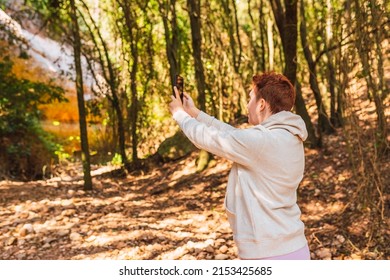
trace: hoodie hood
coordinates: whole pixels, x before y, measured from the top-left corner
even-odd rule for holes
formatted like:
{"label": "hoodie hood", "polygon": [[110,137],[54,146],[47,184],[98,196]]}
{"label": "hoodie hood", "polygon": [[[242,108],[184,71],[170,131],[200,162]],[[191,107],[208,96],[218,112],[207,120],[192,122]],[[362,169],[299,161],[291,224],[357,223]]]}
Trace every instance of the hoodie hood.
{"label": "hoodie hood", "polygon": [[302,118],[298,115],[288,111],[282,111],[272,115],[260,124],[264,127],[271,130],[274,129],[284,129],[288,131],[294,135],[299,137],[303,141],[305,141],[308,135],[307,131],[306,126]]}

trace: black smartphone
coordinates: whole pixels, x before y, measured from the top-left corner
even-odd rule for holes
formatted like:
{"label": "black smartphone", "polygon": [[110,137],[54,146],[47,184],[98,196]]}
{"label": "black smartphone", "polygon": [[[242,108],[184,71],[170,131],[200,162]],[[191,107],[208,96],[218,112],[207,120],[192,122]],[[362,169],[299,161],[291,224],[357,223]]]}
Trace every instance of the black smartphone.
{"label": "black smartphone", "polygon": [[184,81],[183,77],[179,75],[175,75],[174,87],[175,86],[176,86],[180,94],[180,98],[183,104],[184,93],[183,95],[184,89]]}

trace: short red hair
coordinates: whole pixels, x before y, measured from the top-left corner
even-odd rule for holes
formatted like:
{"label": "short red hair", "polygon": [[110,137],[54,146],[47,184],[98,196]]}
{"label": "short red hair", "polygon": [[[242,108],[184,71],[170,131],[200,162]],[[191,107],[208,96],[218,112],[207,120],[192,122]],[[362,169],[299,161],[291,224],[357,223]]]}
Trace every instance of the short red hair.
{"label": "short red hair", "polygon": [[295,101],[296,95],[294,87],[291,83],[284,75],[273,72],[267,72],[262,74],[253,76],[252,81],[253,89],[256,96],[257,101],[262,98],[270,105],[270,109],[273,114],[277,113],[281,111],[289,111],[293,108]]}

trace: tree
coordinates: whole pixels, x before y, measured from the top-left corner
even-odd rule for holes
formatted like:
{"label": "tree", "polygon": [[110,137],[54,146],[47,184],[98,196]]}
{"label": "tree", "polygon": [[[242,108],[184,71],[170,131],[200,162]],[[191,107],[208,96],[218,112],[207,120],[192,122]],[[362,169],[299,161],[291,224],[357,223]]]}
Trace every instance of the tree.
{"label": "tree", "polygon": [[[252,14],[252,10],[253,8],[251,4],[251,0],[248,0],[248,14],[251,22],[252,28],[250,29],[247,28],[243,30],[248,34],[248,36],[251,40],[251,47],[253,54],[253,62],[255,66],[253,68],[255,72],[264,71],[267,69],[266,64],[266,50],[267,44],[265,40],[265,35],[266,37],[268,25],[267,24],[265,15],[263,11],[264,7],[264,1],[260,0],[260,3],[258,8],[259,14],[258,18],[259,22],[257,24]],[[273,64],[272,60],[274,55],[271,55],[271,48],[269,48],[269,60],[270,58],[269,69],[272,70],[273,68]],[[256,29],[256,26],[258,26],[258,31],[260,38],[258,39],[252,29]],[[268,21],[271,20],[267,17]],[[268,40],[269,43],[272,40]],[[259,40],[259,43],[256,42]]]}
{"label": "tree", "polygon": [[205,81],[204,68],[202,58],[202,46],[201,23],[201,5],[200,0],[187,0],[187,7],[190,20],[191,31],[192,41],[192,53],[194,61],[195,75],[198,93],[198,97],[197,100],[201,110],[206,111],[206,85]]}
{"label": "tree", "polygon": [[242,88],[244,88],[243,83],[243,76],[241,70],[243,51],[242,46],[241,37],[239,33],[239,24],[237,12],[237,6],[235,0],[221,0],[220,3],[225,18],[222,22],[225,30],[227,31],[229,38],[230,51],[232,56],[232,63],[234,71],[233,79],[237,80],[241,88],[237,90],[238,94],[238,110],[237,114],[238,116],[246,114],[247,94]]}
{"label": "tree", "polygon": [[[202,46],[201,23],[201,0],[187,0],[187,6],[188,12],[190,19],[191,32],[192,38],[192,53],[194,61],[195,75],[198,93],[198,97],[197,100],[201,110],[206,112],[206,86],[202,56]],[[208,163],[210,159],[209,153],[203,149],[199,154],[198,166],[197,170],[201,171],[206,168]]]}
{"label": "tree", "polygon": [[376,140],[378,152],[381,156],[386,155],[390,151],[389,142],[387,139],[387,123],[384,108],[384,101],[389,91],[386,84],[384,74],[384,66],[382,44],[386,34],[377,26],[382,26],[386,18],[383,7],[377,1],[373,0],[363,3],[360,1],[354,0],[354,9],[356,13],[356,33],[357,39],[355,43],[363,69],[362,74],[366,81],[368,88],[368,94],[369,98],[373,98],[375,104],[377,117],[377,135]]}
{"label": "tree", "polygon": [[309,68],[309,80],[310,86],[314,94],[316,102],[318,114],[318,118],[319,134],[323,132],[327,134],[333,133],[334,129],[331,124],[323,101],[317,79],[317,60],[313,60],[313,54],[307,39],[307,32],[305,16],[305,10],[304,1],[301,1],[300,9],[301,13],[300,36],[304,54],[306,60]]}
{"label": "tree", "polygon": [[0,62],[0,167],[0,177],[5,176],[24,180],[41,179],[50,174],[50,162],[54,155],[56,148],[55,143],[48,133],[44,132],[41,127],[39,121],[41,117],[41,112],[39,107],[44,104],[49,104],[56,101],[61,102],[66,101],[63,89],[51,83],[37,82],[18,77],[12,72],[13,64],[10,57],[4,57]]}
{"label": "tree", "polygon": [[315,134],[312,122],[306,108],[304,100],[300,91],[300,86],[296,86],[297,59],[297,40],[298,36],[297,31],[297,0],[284,0],[284,8],[280,0],[270,0],[271,5],[282,43],[285,62],[284,67],[284,74],[296,88],[297,90],[295,105],[297,113],[302,117],[306,125],[308,132],[308,141],[311,147],[317,147],[321,145],[320,141]]}
{"label": "tree", "polygon": [[[335,64],[337,63],[337,58],[332,51],[326,51],[327,62],[326,64],[328,69],[327,74],[330,96],[330,121],[333,127],[340,127],[342,124],[342,110],[341,93],[338,86],[339,82],[336,77],[337,71]],[[326,4],[324,5],[326,8],[326,21],[325,48],[329,48],[332,44],[333,41],[337,40],[337,34],[335,37],[332,33],[337,33],[340,28],[340,15],[338,15],[342,13],[337,13],[335,7],[332,5],[331,0],[326,0]],[[335,25],[334,22],[339,23]]]}
{"label": "tree", "polygon": [[[123,13],[125,25],[125,32],[127,36],[123,38],[130,46],[130,50],[131,58],[127,61],[128,65],[128,70],[130,78],[131,104],[129,110],[129,115],[131,123],[132,147],[132,158],[133,164],[137,164],[138,158],[138,153],[137,149],[138,143],[137,126],[138,112],[139,110],[137,92],[137,73],[139,65],[139,55],[138,44],[140,40],[140,26],[138,26],[137,20],[138,16],[136,10],[140,7],[135,7],[127,1],[118,1],[118,3],[123,10]],[[148,4],[148,0],[144,6],[144,10]]]}
{"label": "tree", "polygon": [[84,190],[92,190],[92,180],[90,171],[90,154],[89,149],[87,128],[86,119],[86,114],[84,100],[84,95],[83,82],[81,62],[81,44],[78,21],[76,5],[75,4],[75,0],[70,0],[70,8],[69,15],[71,19],[72,27],[73,42],[74,56],[76,75],[76,86],[78,106],[79,116],[80,134],[82,154],[82,161],[84,177]]}
{"label": "tree", "polygon": [[[120,68],[115,62],[109,52],[108,44],[101,34],[100,30],[87,5],[83,0],[81,2],[84,8],[85,13],[88,17],[87,19],[81,11],[80,14],[89,33],[89,37],[93,43],[93,48],[86,53],[86,57],[88,60],[90,67],[92,73],[98,86],[100,85],[97,75],[94,70],[95,66],[91,64],[95,61],[97,61],[101,72],[105,81],[110,88],[107,90],[100,86],[100,92],[105,93],[105,95],[110,102],[116,114],[117,122],[117,129],[119,149],[123,165],[127,168],[129,167],[129,161],[126,152],[126,137],[124,119],[124,115],[120,98],[119,90],[120,80],[119,82],[120,75],[118,69]],[[98,54],[94,54],[95,51]]]}
{"label": "tree", "polygon": [[177,22],[176,9],[176,0],[160,0],[156,2],[158,2],[160,15],[163,21],[165,40],[166,55],[167,55],[169,65],[170,75],[171,84],[174,84],[175,75],[180,73],[180,69],[181,70],[179,61],[178,52],[180,46],[179,35],[180,30]]}

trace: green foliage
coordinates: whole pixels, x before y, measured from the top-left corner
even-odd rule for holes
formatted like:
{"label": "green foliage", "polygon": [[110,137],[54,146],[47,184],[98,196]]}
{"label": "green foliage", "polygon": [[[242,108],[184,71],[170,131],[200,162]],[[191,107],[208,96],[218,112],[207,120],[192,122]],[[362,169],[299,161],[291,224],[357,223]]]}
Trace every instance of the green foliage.
{"label": "green foliage", "polygon": [[1,168],[7,172],[17,177],[21,176],[27,178],[39,176],[40,171],[50,160],[50,154],[56,150],[56,147],[51,136],[43,131],[39,123],[40,112],[39,105],[46,104],[56,101],[65,101],[63,88],[38,82],[34,82],[24,79],[19,79],[16,75],[12,73],[12,63],[7,57],[4,61],[0,62],[0,146],[7,148],[0,153]]}
{"label": "green foliage", "polygon": [[38,82],[34,82],[24,79],[18,79],[12,72],[12,62],[8,59],[7,59],[0,63],[0,108],[1,112],[0,128],[0,132],[5,134],[27,129],[33,126],[34,121],[39,118],[40,111],[39,111],[38,106],[42,104],[48,104],[55,101],[65,101],[63,95],[64,91],[60,87]]}
{"label": "green foliage", "polygon": [[120,154],[116,153],[115,154],[111,161],[111,164],[117,166],[121,166],[123,162],[122,163],[122,158]]}
{"label": "green foliage", "polygon": [[26,4],[31,6],[41,13],[41,15],[49,17],[49,16],[54,15],[58,15],[58,14],[64,6],[65,6],[66,2],[65,0],[26,0],[25,3]]}
{"label": "green foliage", "polygon": [[54,153],[57,157],[60,162],[69,160],[71,156],[70,157],[69,153],[65,152],[64,147],[63,145],[59,144],[55,144],[55,149]]}
{"label": "green foliage", "polygon": [[38,14],[47,27],[46,31],[49,31],[51,38],[62,42],[64,38],[61,34],[66,30],[69,25],[69,19],[67,10],[68,6],[68,0],[25,0],[24,5],[31,7],[34,12]]}

